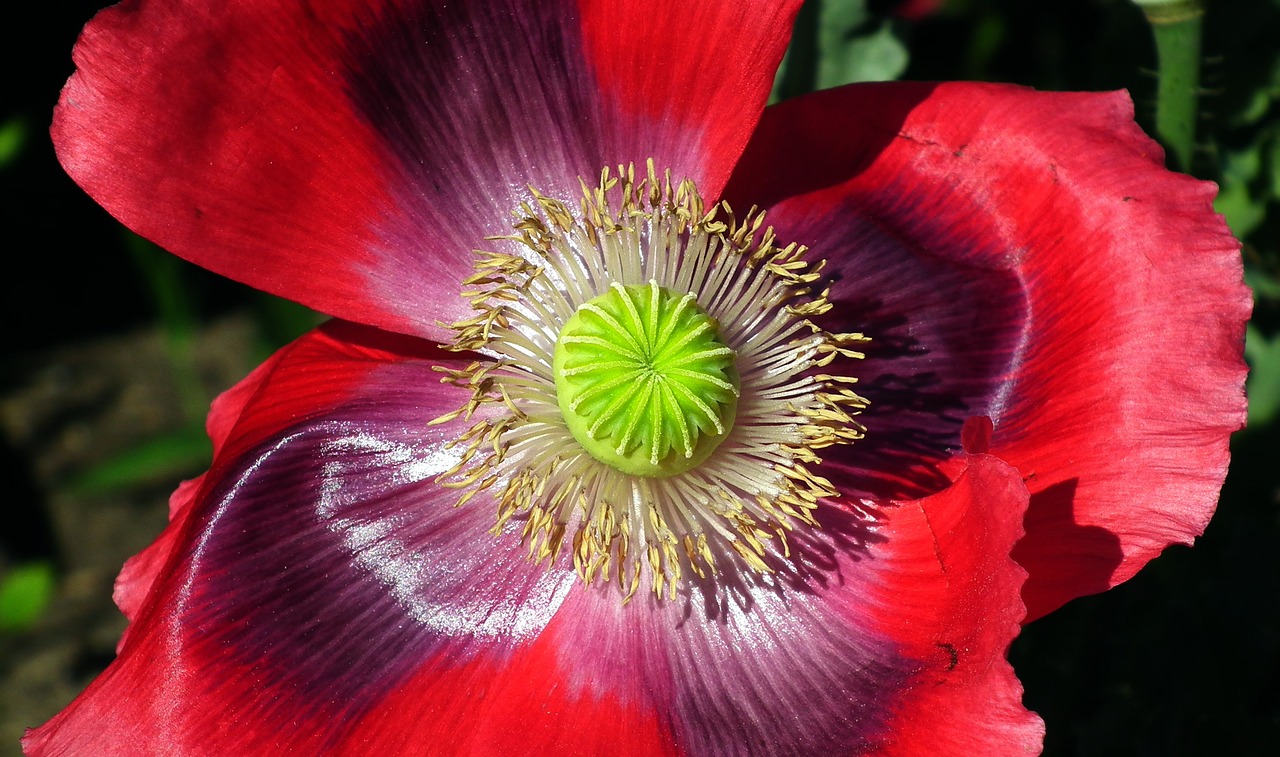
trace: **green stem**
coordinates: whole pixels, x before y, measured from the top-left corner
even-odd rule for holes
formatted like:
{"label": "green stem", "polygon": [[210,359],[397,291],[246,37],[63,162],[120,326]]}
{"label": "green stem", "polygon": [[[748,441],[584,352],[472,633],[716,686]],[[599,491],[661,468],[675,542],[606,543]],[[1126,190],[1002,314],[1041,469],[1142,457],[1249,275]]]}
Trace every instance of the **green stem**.
{"label": "green stem", "polygon": [[199,318],[187,296],[188,290],[183,281],[181,268],[182,262],[139,236],[129,233],[128,248],[145,279],[159,316],[178,397],[185,421],[198,426],[203,420],[209,405],[209,399],[201,381],[196,363],[195,339]]}
{"label": "green stem", "polygon": [[1167,146],[1175,160],[1175,168],[1190,172],[1196,143],[1203,10],[1203,0],[1135,0],[1142,8],[1153,30],[1158,56],[1158,81],[1156,119],[1156,136]]}

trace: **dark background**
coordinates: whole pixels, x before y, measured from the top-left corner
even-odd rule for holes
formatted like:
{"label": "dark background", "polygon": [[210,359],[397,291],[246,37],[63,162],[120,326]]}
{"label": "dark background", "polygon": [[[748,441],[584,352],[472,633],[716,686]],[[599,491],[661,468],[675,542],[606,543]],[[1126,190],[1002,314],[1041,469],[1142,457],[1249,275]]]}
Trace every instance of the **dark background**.
{"label": "dark background", "polygon": [[[16,754],[15,735],[52,715],[107,662],[123,622],[109,603],[110,580],[123,558],[147,543],[164,523],[164,500],[176,480],[201,470],[197,408],[309,321],[307,316],[153,250],[131,238],[59,170],[46,133],[50,111],[71,68],[70,51],[79,29],[104,2],[68,0],[7,9],[0,47],[5,75],[0,88],[0,134],[22,133],[17,151],[0,155],[0,209],[8,269],[1,277],[0,408],[0,579],[25,566],[49,578],[39,612],[0,631],[0,755]],[[1234,460],[1217,516],[1194,550],[1174,546],[1133,580],[1103,595],[1081,599],[1026,628],[1010,654],[1026,689],[1025,702],[1048,721],[1047,755],[1280,755],[1280,428],[1260,398],[1250,428],[1233,439]],[[908,57],[902,78],[1008,80],[1047,89],[1130,89],[1149,132],[1153,106],[1155,54],[1145,20],[1130,0],[960,0],[919,21],[884,14],[893,3],[876,3],[845,35],[849,44],[864,44],[872,35]],[[1243,236],[1250,280],[1259,291],[1249,354],[1256,367],[1251,395],[1274,395],[1280,376],[1280,212],[1280,0],[1212,2],[1206,20],[1203,116],[1195,173],[1222,182],[1227,218]],[[792,93],[821,82],[801,64],[832,53],[816,41],[817,8],[805,17],[784,90]],[[156,439],[185,454],[147,454]]]}

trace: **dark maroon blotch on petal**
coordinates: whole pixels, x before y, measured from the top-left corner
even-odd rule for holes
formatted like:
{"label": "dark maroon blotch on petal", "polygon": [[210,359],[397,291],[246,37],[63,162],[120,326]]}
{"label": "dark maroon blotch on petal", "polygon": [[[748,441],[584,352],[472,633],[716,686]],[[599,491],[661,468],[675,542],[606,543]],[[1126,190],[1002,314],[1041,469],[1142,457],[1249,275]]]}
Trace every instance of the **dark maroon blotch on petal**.
{"label": "dark maroon blotch on petal", "polygon": [[[976,415],[998,417],[1007,377],[1018,361],[1028,319],[1026,293],[1013,271],[973,265],[978,250],[993,250],[997,257],[1006,257],[998,241],[932,230],[927,213],[908,226],[903,217],[886,213],[864,197],[852,193],[814,217],[795,206],[804,221],[793,219],[791,206],[784,204],[770,218],[781,233],[795,233],[831,262],[833,311],[823,323],[832,330],[862,332],[871,340],[859,349],[867,355],[864,360],[846,361],[840,368],[859,378],[856,390],[871,401],[858,419],[867,427],[867,437],[850,447],[831,449],[824,471],[844,493],[881,499],[901,499],[924,496],[950,484],[948,476],[938,468],[962,449],[961,432],[966,419]],[[905,189],[885,188],[896,204],[911,205],[911,193]]]}
{"label": "dark maroon blotch on petal", "polygon": [[[438,488],[433,479],[455,456],[420,440],[409,405],[376,397],[315,423],[290,430],[241,459],[206,498],[191,552],[180,569],[186,589],[178,622],[194,654],[212,668],[228,664],[263,681],[265,688],[290,690],[302,705],[354,716],[402,683],[424,660],[440,657],[464,660],[481,648],[493,655],[517,641],[521,628],[534,633],[553,613],[565,575],[530,564],[515,539],[506,538],[493,550],[492,511],[482,505],[451,508],[456,493]],[[267,718],[272,703],[254,702]]]}
{"label": "dark maroon blotch on petal", "polygon": [[577,31],[576,4],[568,2],[513,3],[509,1],[386,3],[380,16],[349,35],[350,66],[347,89],[358,112],[382,138],[395,179],[392,184],[407,217],[389,220],[405,244],[413,245],[423,227],[454,234],[455,250],[425,252],[423,258],[465,256],[489,235],[510,233],[511,213],[527,196],[527,184],[549,193],[578,193],[578,176],[593,177],[613,156],[601,155],[600,107]]}

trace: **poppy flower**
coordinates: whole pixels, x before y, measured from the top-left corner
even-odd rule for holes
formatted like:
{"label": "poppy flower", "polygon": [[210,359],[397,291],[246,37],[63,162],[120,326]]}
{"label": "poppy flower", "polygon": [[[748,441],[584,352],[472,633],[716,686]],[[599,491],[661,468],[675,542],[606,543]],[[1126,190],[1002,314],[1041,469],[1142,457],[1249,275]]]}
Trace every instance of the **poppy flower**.
{"label": "poppy flower", "polygon": [[1208,523],[1227,465],[1227,436],[1243,422],[1242,328],[1249,309],[1236,243],[1210,207],[1214,186],[1163,170],[1161,150],[1135,127],[1125,94],[1059,94],[991,84],[860,84],[763,107],[799,2],[723,0],[385,0],[137,1],[103,11],[83,32],[52,129],[61,162],[80,185],[128,227],[201,266],[329,313],[334,320],[286,347],[214,403],[208,425],[216,450],[210,471],[176,490],[168,530],[123,568],[115,598],[131,622],[112,665],[63,711],[24,739],[28,755],[917,755],[1038,753],[1044,725],[1026,708],[1005,651],[1024,621],[1125,580],[1170,543],[1191,541]]}

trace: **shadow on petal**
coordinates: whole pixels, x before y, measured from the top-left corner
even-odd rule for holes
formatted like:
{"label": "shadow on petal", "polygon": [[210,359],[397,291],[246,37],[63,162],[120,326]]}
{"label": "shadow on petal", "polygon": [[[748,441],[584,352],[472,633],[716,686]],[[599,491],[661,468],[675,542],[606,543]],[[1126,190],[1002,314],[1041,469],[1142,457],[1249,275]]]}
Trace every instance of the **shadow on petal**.
{"label": "shadow on petal", "polygon": [[1112,586],[1111,577],[1125,558],[1118,535],[1102,527],[1081,524],[1076,514],[1076,495],[1079,479],[1071,478],[1048,486],[1032,494],[1025,522],[1026,534],[1014,548],[1012,554],[1015,560],[1029,571],[1030,577],[1024,587],[1023,594],[1028,610],[1028,622],[1045,613],[1043,595],[1058,596],[1061,588],[1053,585],[1052,576],[1069,576],[1071,592],[1081,596],[1105,591]]}
{"label": "shadow on petal", "polygon": [[885,540],[871,526],[876,522],[878,511],[851,505],[822,502],[814,513],[815,519],[822,525],[818,528],[802,525],[787,533],[785,546],[777,536],[767,546],[766,561],[773,571],[769,573],[754,572],[737,556],[717,562],[720,573],[713,577],[692,580],[684,613],[687,620],[698,606],[707,622],[724,622],[728,617],[753,612],[764,593],[776,601],[785,602],[793,594],[814,596],[845,584],[847,580],[841,564],[861,562],[873,546]]}

